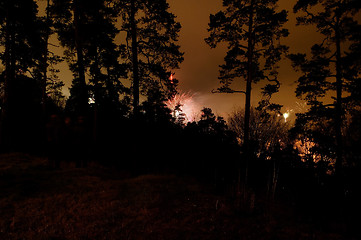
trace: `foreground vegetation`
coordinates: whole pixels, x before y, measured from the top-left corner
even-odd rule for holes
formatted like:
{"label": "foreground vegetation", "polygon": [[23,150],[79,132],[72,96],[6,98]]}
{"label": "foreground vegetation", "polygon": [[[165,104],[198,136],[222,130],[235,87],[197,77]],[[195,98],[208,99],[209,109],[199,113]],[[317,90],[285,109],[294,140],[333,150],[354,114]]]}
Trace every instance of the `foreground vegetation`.
{"label": "foreground vegetation", "polygon": [[346,224],[334,219],[326,219],[322,222],[304,214],[286,202],[265,203],[265,198],[258,198],[254,212],[248,214],[239,211],[234,203],[234,199],[226,194],[216,194],[212,186],[189,176],[165,175],[152,175],[132,176],[125,171],[111,169],[92,163],[85,169],[75,168],[74,163],[62,163],[61,168],[56,170],[49,168],[46,158],[22,154],[13,153],[0,155],[0,213],[0,239],[7,239],[286,239],[357,239]]}

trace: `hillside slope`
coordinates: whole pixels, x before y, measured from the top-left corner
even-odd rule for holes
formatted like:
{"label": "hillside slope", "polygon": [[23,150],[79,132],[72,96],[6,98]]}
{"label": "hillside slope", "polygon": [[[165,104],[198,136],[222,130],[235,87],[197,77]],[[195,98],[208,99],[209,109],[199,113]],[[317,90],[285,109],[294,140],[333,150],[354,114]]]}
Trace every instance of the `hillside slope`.
{"label": "hillside slope", "polygon": [[77,169],[70,165],[63,166],[58,170],[52,170],[47,167],[46,159],[22,154],[0,155],[0,239],[153,239],[158,240],[183,239],[245,239],[282,239],[329,239],[354,239],[341,235],[331,228],[324,231],[313,225],[302,223],[289,211],[278,207],[269,214],[255,214],[248,216],[237,214],[232,205],[225,197],[214,194],[203,185],[190,177],[179,177],[172,175],[146,175],[131,178],[122,172],[92,164],[86,169]]}

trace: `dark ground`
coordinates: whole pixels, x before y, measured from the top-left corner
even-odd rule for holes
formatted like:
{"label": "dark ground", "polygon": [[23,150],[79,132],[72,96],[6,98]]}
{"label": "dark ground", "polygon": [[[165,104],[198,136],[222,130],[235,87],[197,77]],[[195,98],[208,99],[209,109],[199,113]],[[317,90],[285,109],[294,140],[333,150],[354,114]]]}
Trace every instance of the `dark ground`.
{"label": "dark ground", "polygon": [[132,177],[127,173],[91,164],[85,169],[76,169],[72,163],[62,164],[60,170],[53,170],[48,167],[46,159],[23,154],[14,153],[0,155],[0,239],[152,239],[159,240],[184,239],[245,240],[298,240],[323,239],[331,240],[358,239],[348,233],[344,224],[330,221],[322,226],[309,221],[284,204],[270,204],[267,210],[247,215],[237,212],[232,201],[221,195],[214,193],[210,188],[190,177],[180,177],[173,175],[147,175]]}

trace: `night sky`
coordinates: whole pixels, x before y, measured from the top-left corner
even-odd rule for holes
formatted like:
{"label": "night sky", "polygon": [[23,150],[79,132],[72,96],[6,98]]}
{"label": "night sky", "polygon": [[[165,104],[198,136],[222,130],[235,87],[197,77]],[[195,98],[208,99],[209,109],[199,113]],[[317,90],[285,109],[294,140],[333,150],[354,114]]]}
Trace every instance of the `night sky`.
{"label": "night sky", "polygon": [[[207,31],[210,14],[214,14],[220,10],[222,6],[222,0],[169,0],[170,10],[177,16],[177,20],[181,23],[182,29],[180,33],[179,44],[183,52],[185,52],[184,61],[176,72],[176,77],[180,82],[178,91],[187,93],[193,97],[197,110],[206,107],[210,107],[217,114],[225,117],[236,108],[240,107],[244,107],[244,94],[212,94],[211,91],[219,87],[218,73],[218,66],[223,63],[223,58],[226,52],[226,46],[219,45],[216,49],[212,49],[206,44],[204,40],[208,35]],[[293,13],[292,8],[296,1],[284,0],[279,0],[279,8],[288,10],[289,16],[289,21],[286,25],[290,32],[290,36],[282,42],[290,47],[289,53],[307,52],[313,44],[319,41],[320,37],[312,27],[296,26],[296,17]],[[280,70],[279,79],[282,85],[280,91],[273,98],[274,102],[284,105],[283,112],[291,110],[298,111],[296,102],[302,102],[295,97],[294,92],[298,76],[292,68],[289,60],[285,59],[280,64]],[[72,76],[68,69],[67,65],[65,62],[60,65],[61,73],[60,77],[65,83],[64,91],[66,95],[70,95],[68,89],[71,84]],[[260,88],[264,85],[261,81],[259,84],[253,86],[252,97],[252,104],[256,106],[260,98]],[[245,82],[243,79],[236,79],[237,88],[244,90]]]}
{"label": "night sky", "polygon": [[[226,47],[221,45],[215,49],[211,49],[203,40],[209,35],[207,31],[210,14],[214,14],[220,10],[222,6],[222,0],[170,0],[171,11],[176,14],[182,25],[182,29],[180,35],[180,44],[185,54],[185,60],[176,74],[180,81],[180,90],[195,93],[195,98],[201,106],[211,107],[216,113],[225,116],[235,108],[240,107],[244,107],[244,94],[212,94],[210,90],[215,89],[219,86],[218,73],[219,69],[218,66],[223,63],[223,59],[226,52]],[[282,42],[290,47],[289,53],[303,52],[307,52],[310,47],[318,41],[320,37],[312,27],[296,26],[296,17],[292,10],[295,0],[279,0],[279,8],[288,10],[289,16],[289,21],[286,26],[290,32],[289,37]],[[279,79],[282,85],[279,93],[273,96],[273,101],[284,105],[283,111],[287,111],[293,109],[297,110],[297,106],[296,102],[302,102],[296,98],[294,93],[298,76],[292,68],[289,60],[285,59],[279,64],[281,65]],[[252,105],[257,105],[260,98],[260,89],[263,85],[262,81],[257,85],[253,85],[252,100]],[[238,85],[244,90],[245,82],[243,79],[237,79]]]}

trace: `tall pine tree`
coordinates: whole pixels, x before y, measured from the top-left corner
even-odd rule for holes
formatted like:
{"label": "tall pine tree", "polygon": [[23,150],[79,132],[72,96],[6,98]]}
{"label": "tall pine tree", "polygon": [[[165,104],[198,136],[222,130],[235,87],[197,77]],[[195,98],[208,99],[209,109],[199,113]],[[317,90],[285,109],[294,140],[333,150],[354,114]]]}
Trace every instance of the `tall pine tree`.
{"label": "tall pine tree", "polygon": [[356,21],[356,16],[359,12],[361,7],[360,1],[356,0],[345,0],[341,1],[337,0],[299,0],[294,7],[294,12],[298,12],[303,13],[303,16],[297,18],[299,25],[314,25],[323,37],[323,41],[312,46],[311,51],[311,57],[307,57],[306,54],[295,54],[289,55],[294,67],[303,74],[298,80],[298,85],[296,91],[298,97],[305,100],[310,107],[309,111],[303,114],[299,114],[297,120],[297,124],[304,133],[317,144],[318,150],[324,155],[332,159],[336,159],[336,172],[340,172],[344,161],[343,152],[343,138],[342,131],[348,103],[357,101],[357,91],[360,79],[360,57],[359,53],[360,45],[360,24]]}
{"label": "tall pine tree", "polygon": [[83,115],[88,113],[88,90],[86,85],[84,60],[85,61],[83,45],[85,39],[84,36],[84,27],[86,23],[86,18],[83,9],[87,6],[86,1],[78,0],[53,0],[53,3],[51,7],[51,14],[54,19],[54,24],[55,30],[58,35],[58,38],[62,46],[66,48],[65,54],[67,55],[70,66],[74,76],[71,92],[71,97],[74,102],[74,111]]}
{"label": "tall pine tree", "polygon": [[[217,91],[228,93],[240,92],[245,93],[246,97],[245,105],[244,134],[243,144],[246,162],[249,157],[249,144],[251,97],[252,84],[256,83],[262,80],[267,80],[275,84],[267,83],[263,91],[269,95],[278,91],[279,86],[277,64],[281,59],[282,54],[286,52],[288,48],[280,43],[281,38],[288,36],[288,30],[282,27],[287,20],[287,12],[284,10],[277,12],[277,0],[223,0],[223,9],[214,15],[210,15],[209,30],[210,36],[204,40],[213,48],[217,47],[219,43],[225,42],[228,48],[224,64],[220,66],[220,80],[221,86]],[[246,91],[232,90],[232,82],[235,80],[246,80]]]}
{"label": "tall pine tree", "polygon": [[42,58],[42,53],[41,51],[43,44],[41,21],[37,16],[37,6],[34,0],[15,0],[11,1],[0,1],[0,43],[4,49],[0,57],[5,70],[1,74],[1,87],[2,91],[1,104],[1,113],[0,132],[2,144],[13,145],[19,144],[19,141],[26,139],[31,136],[25,136],[32,129],[36,129],[32,125],[38,121],[34,118],[39,115],[40,102],[41,96],[39,79],[37,74]]}
{"label": "tall pine tree", "polygon": [[180,50],[180,46],[177,44],[178,38],[178,34],[181,28],[180,23],[176,21],[176,16],[169,11],[169,5],[166,0],[126,0],[124,1],[119,1],[119,13],[121,17],[121,25],[120,30],[126,33],[126,44],[123,46],[125,50],[122,57],[126,61],[131,77],[133,94],[133,110],[135,115],[139,110],[139,99],[141,94],[146,96],[155,92],[161,92],[164,98],[168,98],[176,92],[177,80],[170,81],[169,78],[173,69],[179,68],[179,64],[183,61],[183,54]]}
{"label": "tall pine tree", "polygon": [[119,32],[115,26],[117,14],[115,10],[114,1],[110,0],[96,0],[92,1],[78,0],[69,0],[63,1],[57,0],[53,0],[54,3],[51,10],[54,17],[55,26],[60,42],[66,49],[65,53],[68,59],[69,65],[74,74],[74,78],[71,90],[71,96],[69,100],[69,105],[72,110],[83,114],[89,111],[88,98],[95,98],[95,108],[103,101],[105,96],[112,98],[113,102],[119,100],[119,94],[124,88],[118,79],[125,74],[122,66],[118,61],[120,51],[114,41]]}

